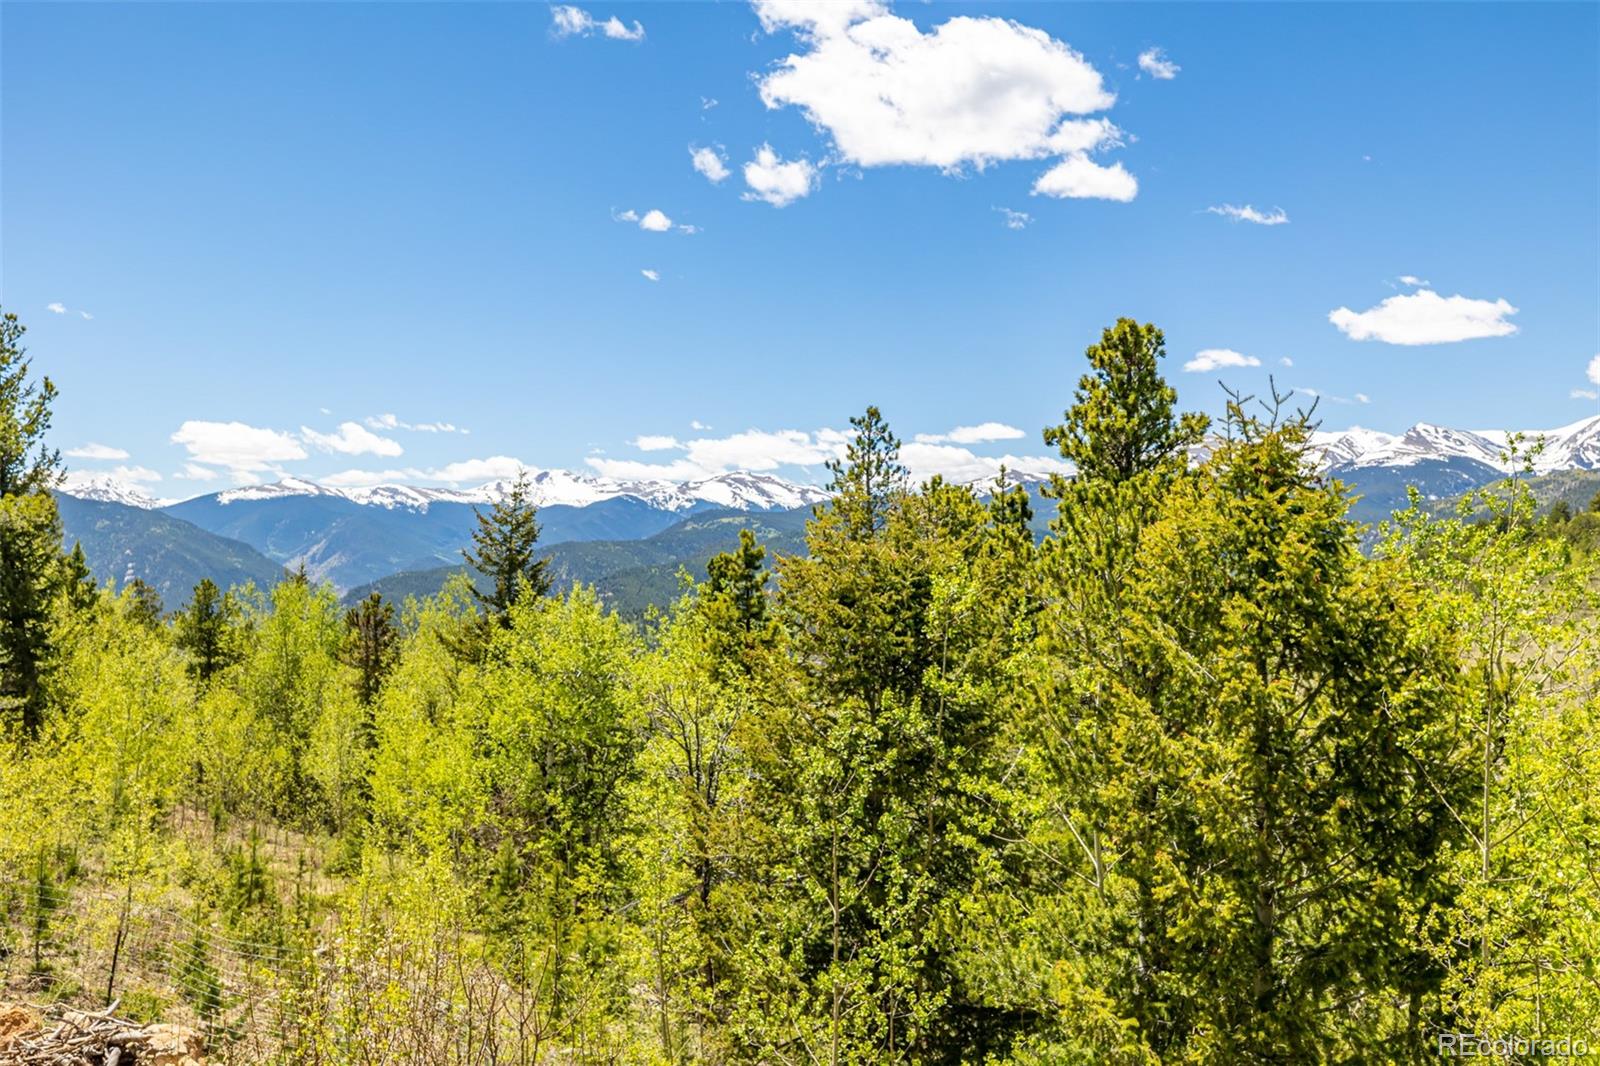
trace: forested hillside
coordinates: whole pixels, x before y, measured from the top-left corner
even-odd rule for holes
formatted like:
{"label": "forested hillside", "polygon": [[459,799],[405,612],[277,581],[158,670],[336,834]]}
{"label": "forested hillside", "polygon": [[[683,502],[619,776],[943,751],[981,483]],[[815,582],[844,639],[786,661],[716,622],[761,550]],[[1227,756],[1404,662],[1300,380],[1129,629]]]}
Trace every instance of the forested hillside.
{"label": "forested hillside", "polygon": [[[910,485],[884,415],[869,406],[797,551],[772,561],[743,522],[731,522],[697,581],[661,616],[629,622],[548,559],[524,484],[481,515],[464,576],[425,598],[369,595],[350,608],[302,574],[269,588],[198,586],[182,614],[162,616],[139,587],[112,594],[61,548],[47,435],[54,388],[32,374],[10,315],[0,345],[0,999],[59,1000],[203,1026],[214,1061],[261,1063],[1259,1063],[1428,1061],[1449,1032],[1591,1039],[1600,1031],[1600,702],[1593,560],[1515,477],[1473,494],[1450,516],[1414,500],[1363,555],[1347,497],[1310,456],[1307,413],[1233,396],[1223,425],[1174,410],[1160,330],[1123,318],[1086,351],[1089,368],[1046,438],[1076,470],[1035,500],[1020,486]],[[1046,506],[1056,515],[1042,541],[1031,527]]]}
{"label": "forested hillside", "polygon": [[58,492],[56,502],[67,544],[80,544],[98,582],[113,581],[119,588],[137,579],[153,587],[165,602],[178,606],[187,600],[194,586],[207,577],[225,588],[252,583],[266,588],[279,582],[286,569],[240,541],[213,534],[172,515],[115,503],[86,500]]}

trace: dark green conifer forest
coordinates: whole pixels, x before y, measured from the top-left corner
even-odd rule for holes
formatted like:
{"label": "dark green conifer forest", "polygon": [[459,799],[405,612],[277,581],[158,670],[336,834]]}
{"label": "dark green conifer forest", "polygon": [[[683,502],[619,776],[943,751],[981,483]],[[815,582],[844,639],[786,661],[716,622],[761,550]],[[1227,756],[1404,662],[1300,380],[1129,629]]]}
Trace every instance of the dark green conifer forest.
{"label": "dark green conifer forest", "polygon": [[[696,1063],[868,1064],[1412,1063],[1435,1059],[1445,1032],[1600,1039],[1600,696],[1593,555],[1563,517],[1540,519],[1522,473],[1472,495],[1452,514],[1418,499],[1376,531],[1350,521],[1348,494],[1307,454],[1312,415],[1277,397],[1232,396],[1220,421],[1175,411],[1160,329],[1122,318],[1087,349],[1088,368],[1045,438],[1076,469],[1033,500],[1024,486],[909,482],[884,411],[867,406],[799,555],[771,557],[747,530],[642,625],[609,612],[591,589],[549,587],[526,483],[482,516],[468,561],[488,579],[481,595],[463,578],[429,600],[341,602],[302,576],[270,588],[198,586],[185,604],[160,605],[149,586],[94,587],[80,551],[63,550],[53,495],[61,464],[46,442],[55,388],[29,364],[13,314],[0,336],[0,1000],[59,1001],[203,1027],[213,1062],[301,1064]],[[1029,523],[1046,506],[1058,516],[1040,541]]]}

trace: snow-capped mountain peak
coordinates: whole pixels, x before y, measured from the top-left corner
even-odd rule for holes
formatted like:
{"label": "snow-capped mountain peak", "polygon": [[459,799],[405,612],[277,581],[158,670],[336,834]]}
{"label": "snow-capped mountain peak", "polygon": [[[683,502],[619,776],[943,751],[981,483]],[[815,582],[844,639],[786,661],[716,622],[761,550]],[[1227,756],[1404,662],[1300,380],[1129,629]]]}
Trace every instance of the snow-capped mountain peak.
{"label": "snow-capped mountain peak", "polygon": [[1336,432],[1316,431],[1311,434],[1311,447],[1331,466],[1352,465],[1362,457],[1376,452],[1393,444],[1397,439],[1394,435],[1353,425],[1347,430]]}
{"label": "snow-capped mountain peak", "polygon": [[[817,486],[795,483],[771,474],[734,471],[686,482],[651,479],[626,480],[558,469],[529,469],[528,474],[532,500],[538,506],[582,507],[625,496],[664,510],[685,511],[704,505],[741,510],[787,509],[823,501],[828,494]],[[426,512],[433,503],[491,504],[503,498],[513,486],[512,479],[499,479],[468,488],[387,484],[356,487],[328,486],[297,477],[272,483],[225,490],[215,497],[219,504],[310,496],[338,497],[361,505]]]}
{"label": "snow-capped mountain peak", "polygon": [[[1423,422],[1397,435],[1355,427],[1339,432],[1314,431],[1310,445],[1331,469],[1410,466],[1423,461],[1444,461],[1464,459],[1503,470],[1512,430],[1458,430]],[[1542,438],[1543,450],[1533,458],[1533,469],[1540,474],[1563,469],[1600,469],[1600,416],[1595,416],[1552,430],[1521,431],[1520,455],[1526,457]]]}
{"label": "snow-capped mountain peak", "polygon": [[118,479],[115,475],[80,471],[73,471],[68,473],[61,487],[62,492],[80,499],[102,502],[111,502],[144,509],[152,509],[165,506],[175,501],[158,499],[137,485]]}
{"label": "snow-capped mountain peak", "polygon": [[342,496],[346,494],[337,489],[323,486],[303,478],[290,477],[277,482],[243,486],[221,492],[216,496],[220,503],[263,500],[287,497],[321,495]]}

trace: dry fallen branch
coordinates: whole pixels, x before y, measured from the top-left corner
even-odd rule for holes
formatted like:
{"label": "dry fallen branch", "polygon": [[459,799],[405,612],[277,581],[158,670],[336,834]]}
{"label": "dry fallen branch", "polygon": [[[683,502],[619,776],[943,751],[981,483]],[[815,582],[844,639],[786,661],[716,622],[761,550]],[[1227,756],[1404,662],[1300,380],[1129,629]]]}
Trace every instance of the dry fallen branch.
{"label": "dry fallen branch", "polygon": [[8,1066],[204,1066],[203,1040],[196,1030],[172,1024],[145,1025],[115,1016],[116,1002],[99,1011],[86,1011],[56,1006],[28,1008],[0,1004],[0,1062]]}

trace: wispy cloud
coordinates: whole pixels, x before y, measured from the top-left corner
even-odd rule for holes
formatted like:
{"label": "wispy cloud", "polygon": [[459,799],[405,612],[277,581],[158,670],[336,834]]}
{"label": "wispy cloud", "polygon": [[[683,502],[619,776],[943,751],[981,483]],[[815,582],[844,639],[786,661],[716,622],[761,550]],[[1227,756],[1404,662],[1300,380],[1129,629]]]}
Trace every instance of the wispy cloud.
{"label": "wispy cloud", "polygon": [[598,34],[614,40],[641,41],[645,36],[645,29],[636,19],[630,28],[613,15],[603,21],[595,18],[586,10],[570,5],[556,5],[551,8],[552,21],[551,34],[558,39],[574,36],[591,36]]}
{"label": "wispy cloud", "polygon": [[1032,216],[1027,213],[1004,207],[995,206],[993,210],[1002,214],[1004,227],[1011,230],[1021,230],[1025,228],[1033,221]]}
{"label": "wispy cloud", "polygon": [[640,274],[650,282],[659,282],[660,276],[658,271],[651,269],[641,269]]}
{"label": "wispy cloud", "polygon": [[[470,431],[444,421],[412,423],[401,420],[394,413],[386,413],[369,417],[363,420],[368,427],[377,430],[402,430],[431,433],[455,433],[466,434]],[[323,414],[329,413],[325,408]]]}
{"label": "wispy cloud", "polygon": [[47,305],[47,310],[59,315],[63,315],[67,312],[67,308],[63,303],[57,302],[52,302]]}
{"label": "wispy cloud", "polygon": [[1506,319],[1519,310],[1504,299],[1489,300],[1469,298],[1461,295],[1443,297],[1428,288],[1411,293],[1389,297],[1373,308],[1359,312],[1341,306],[1328,314],[1329,321],[1344,334],[1356,341],[1374,340],[1396,345],[1421,345],[1449,343],[1508,335],[1517,332],[1517,326]]}
{"label": "wispy cloud", "polygon": [[1357,392],[1351,397],[1346,397],[1325,392],[1315,388],[1304,386],[1295,386],[1290,389],[1291,393],[1301,393],[1318,400],[1343,405],[1364,405],[1370,403],[1370,397],[1363,393]]}
{"label": "wispy cloud", "polygon": [[1153,47],[1139,54],[1137,62],[1140,69],[1157,80],[1173,80],[1182,68],[1168,58],[1161,47]]}
{"label": "wispy cloud", "polygon": [[368,454],[391,457],[403,454],[403,447],[391,438],[379,436],[356,422],[348,421],[340,424],[336,433],[326,434],[301,426],[302,439],[323,451],[352,455]]}
{"label": "wispy cloud", "polygon": [[1206,212],[1226,217],[1235,222],[1247,222],[1259,225],[1274,226],[1289,223],[1289,218],[1283,208],[1274,208],[1269,211],[1261,211],[1248,204],[1241,206],[1230,204],[1207,206]]}
{"label": "wispy cloud", "polygon": [[681,446],[677,438],[669,435],[640,435],[630,442],[636,448],[642,451],[657,451],[677,449]]}
{"label": "wispy cloud", "polygon": [[90,442],[77,447],[68,449],[64,452],[68,457],[81,459],[103,461],[124,460],[129,458],[129,454],[126,450],[94,442]]}

